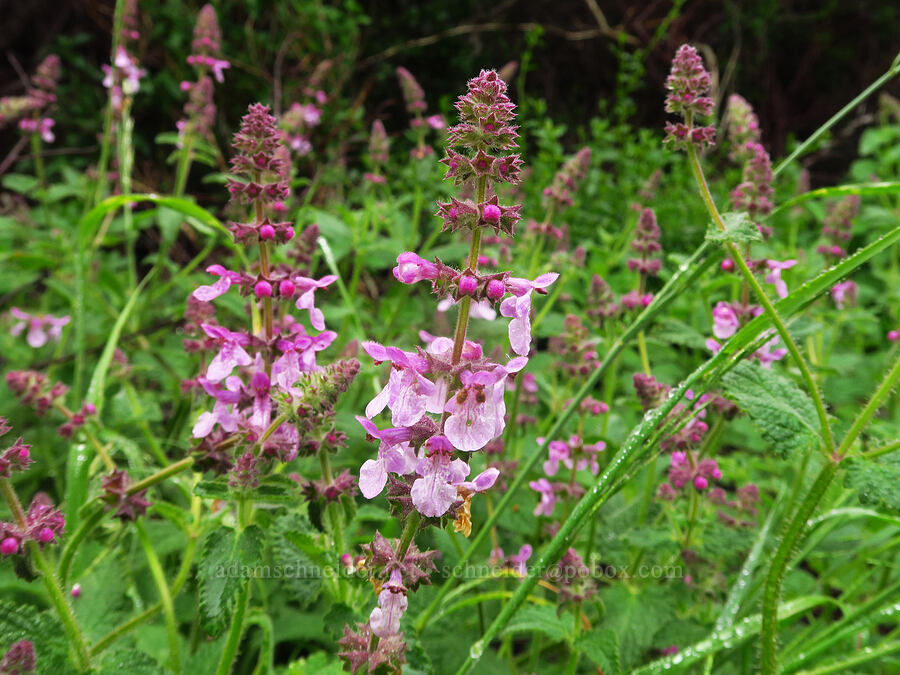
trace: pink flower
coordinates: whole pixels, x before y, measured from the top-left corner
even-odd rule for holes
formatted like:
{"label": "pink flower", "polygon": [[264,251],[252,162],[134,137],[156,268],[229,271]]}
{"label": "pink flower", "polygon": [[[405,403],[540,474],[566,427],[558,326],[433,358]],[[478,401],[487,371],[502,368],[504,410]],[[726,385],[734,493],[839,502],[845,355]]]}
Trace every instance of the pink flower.
{"label": "pink flower", "polygon": [[853,280],[849,280],[836,284],[831,290],[834,301],[838,309],[844,309],[849,306],[853,306],[856,302],[858,291],[857,285]]}
{"label": "pink flower", "polygon": [[471,470],[470,466],[460,459],[451,459],[454,448],[448,438],[441,435],[430,437],[425,444],[416,467],[416,471],[420,477],[414,481],[410,493],[413,504],[419,512],[427,517],[439,517],[445,514],[455,502],[461,499],[460,493],[471,494],[484,491],[492,487],[499,475],[499,469],[489,468],[470,481],[464,481]]}
{"label": "pink flower", "polygon": [[206,269],[207,272],[220,277],[214,284],[200,286],[192,293],[193,297],[204,302],[209,302],[225,293],[229,289],[232,284],[239,284],[242,280],[243,276],[239,273],[231,271],[218,264],[214,264]]}
{"label": "pink flower", "polygon": [[552,516],[555,503],[555,493],[553,485],[545,478],[541,478],[536,481],[529,482],[529,487],[540,494],[540,500],[533,513],[537,516],[543,515]]}
{"label": "pink flower", "polygon": [[28,330],[26,340],[31,347],[38,348],[44,345],[50,340],[56,341],[60,339],[62,330],[70,321],[70,316],[55,317],[48,315],[32,315],[25,312],[16,307],[12,307],[9,314],[19,321],[11,328],[10,333],[14,336],[20,335],[27,326]]}
{"label": "pink flower", "polygon": [[409,284],[415,283],[422,280],[433,280],[439,278],[440,272],[437,265],[422,258],[412,252],[406,252],[397,257],[397,266],[393,268],[393,274],[396,279],[402,283]]}
{"label": "pink flower", "polygon": [[423,373],[430,372],[427,360],[415,354],[403,351],[395,347],[385,347],[375,342],[364,342],[363,349],[378,362],[389,361],[392,365],[388,382],[382,390],[366,407],[366,416],[370,419],[379,414],[386,406],[392,411],[392,423],[398,426],[411,426],[420,420],[426,412],[442,412],[443,400],[435,400],[436,389],[435,384],[426,378]]}
{"label": "pink flower", "polygon": [[531,295],[534,290],[543,291],[559,278],[559,273],[546,273],[531,281],[519,278],[508,278],[507,283],[507,290],[512,293],[513,297],[507,298],[500,304],[500,315],[512,318],[509,325],[509,336],[510,344],[514,352],[521,356],[527,356],[530,350],[531,336],[531,324],[530,320],[531,304]]}
{"label": "pink flower", "polygon": [[721,339],[728,339],[734,334],[739,326],[739,320],[736,313],[730,304],[726,302],[719,301],[713,310],[713,332],[716,338]]}
{"label": "pink flower", "polygon": [[319,331],[325,330],[324,315],[321,310],[315,307],[314,302],[314,294],[317,289],[325,288],[338,279],[337,275],[328,275],[318,280],[312,279],[300,276],[292,278],[294,284],[300,295],[296,303],[297,309],[304,309],[308,310],[311,325]]}
{"label": "pink flower", "polygon": [[789,260],[782,262],[771,260],[767,260],[766,265],[772,272],[764,278],[767,283],[774,283],[779,298],[785,298],[788,294],[787,285],[781,278],[781,271],[792,267],[797,264],[797,260]]}
{"label": "pink flower", "polygon": [[201,324],[201,327],[207,335],[217,341],[220,345],[220,350],[210,363],[207,369],[206,377],[210,382],[217,383],[229,376],[236,366],[250,366],[254,362],[243,347],[249,345],[250,337],[243,333],[229,331],[223,327],[206,324]]}
{"label": "pink flower", "polygon": [[377,460],[367,459],[360,469],[359,488],[363,495],[369,500],[381,493],[387,481],[388,472],[394,473],[398,475],[406,475],[415,470],[417,460],[414,451],[410,446],[409,442],[412,438],[412,431],[407,428],[396,428],[380,430],[370,420],[357,415],[357,420],[370,437],[381,441],[378,451]]}
{"label": "pink flower", "polygon": [[371,611],[369,622],[372,633],[380,638],[388,638],[399,633],[401,617],[408,607],[408,601],[406,597],[406,590],[402,584],[401,570],[394,568],[391,573],[389,581],[384,584],[378,596],[378,606]]}

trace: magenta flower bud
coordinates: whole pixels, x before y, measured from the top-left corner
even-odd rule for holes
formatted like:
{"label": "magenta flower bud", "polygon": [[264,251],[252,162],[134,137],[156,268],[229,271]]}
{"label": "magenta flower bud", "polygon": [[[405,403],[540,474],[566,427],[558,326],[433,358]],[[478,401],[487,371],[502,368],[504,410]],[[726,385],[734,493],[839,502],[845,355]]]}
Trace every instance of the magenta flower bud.
{"label": "magenta flower bud", "polygon": [[499,300],[505,295],[506,291],[505,285],[501,280],[493,279],[487,283],[487,296],[492,300]]}
{"label": "magenta flower bud", "polygon": [[289,226],[284,229],[283,236],[285,241],[288,241],[294,238],[295,233],[294,228]]}
{"label": "magenta flower bud", "polygon": [[708,482],[706,478],[702,476],[697,476],[694,480],[694,485],[696,489],[701,491],[706,489],[708,486]]}
{"label": "magenta flower bud", "polygon": [[277,213],[284,213],[287,209],[286,205],[281,201],[277,201],[272,204],[272,209]]}
{"label": "magenta flower bud", "polygon": [[730,259],[726,259],[722,261],[720,266],[723,271],[729,272],[734,269],[734,261]]}
{"label": "magenta flower bud", "polygon": [[259,238],[262,240],[269,240],[274,239],[275,235],[274,227],[268,224],[265,224],[259,228]]}
{"label": "magenta flower bud", "polygon": [[292,281],[288,280],[282,280],[279,285],[279,293],[281,297],[289,298],[293,296],[296,289],[295,285]]}
{"label": "magenta flower bud", "polygon": [[91,403],[86,403],[83,408],[83,412],[88,415],[92,415],[96,414],[96,406]]}
{"label": "magenta flower bud", "polygon": [[648,306],[652,303],[653,299],[653,294],[646,294],[641,297],[641,303],[643,307],[647,307]]}
{"label": "magenta flower bud", "polygon": [[352,567],[353,563],[353,557],[349,554],[346,553],[341,556],[341,563],[346,567]]}
{"label": "magenta flower bud", "polygon": [[48,527],[43,527],[39,532],[38,536],[38,540],[43,543],[48,543],[52,541],[55,537],[53,530]]}
{"label": "magenta flower bud", "polygon": [[458,285],[460,294],[465,295],[472,295],[476,292],[478,283],[476,278],[470,275],[463,275],[459,280]]}
{"label": "magenta flower bud", "polygon": [[13,555],[18,552],[19,546],[18,540],[12,537],[8,537],[0,542],[0,553],[5,556]]}
{"label": "magenta flower bud", "polygon": [[73,598],[77,598],[81,596],[82,590],[80,584],[75,583],[77,584],[74,584],[71,590],[71,594]]}
{"label": "magenta flower bud", "polygon": [[271,297],[273,290],[271,284],[264,280],[260,280],[262,281],[257,282],[254,288],[254,292],[256,296],[261,298],[266,297]]}
{"label": "magenta flower bud", "polygon": [[180,87],[181,91],[185,92],[191,89],[192,83],[187,81],[183,81],[180,83]]}
{"label": "magenta flower bud", "polygon": [[900,330],[890,330],[887,335],[887,339],[892,342],[900,341]]}
{"label": "magenta flower bud", "polygon": [[483,218],[485,222],[493,224],[498,224],[502,213],[498,205],[491,204],[484,205],[483,214]]}

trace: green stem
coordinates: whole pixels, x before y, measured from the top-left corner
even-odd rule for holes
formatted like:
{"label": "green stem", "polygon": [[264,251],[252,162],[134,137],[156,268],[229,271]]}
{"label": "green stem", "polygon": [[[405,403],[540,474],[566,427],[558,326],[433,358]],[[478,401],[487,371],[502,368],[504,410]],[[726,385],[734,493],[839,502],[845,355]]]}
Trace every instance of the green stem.
{"label": "green stem", "polygon": [[105,514],[103,507],[94,510],[89,517],[82,521],[73,535],[69,537],[63,550],[58,567],[58,572],[61,583],[64,587],[67,586],[68,579],[72,561],[79,546],[87,536],[100,522]]}
{"label": "green stem", "polygon": [[888,396],[900,377],[900,356],[899,354],[891,369],[865,407],[856,418],[837,451],[837,457],[844,457],[853,443],[869,422]]}
{"label": "green stem", "polygon": [[570,656],[567,668],[567,675],[575,675],[580,655],[580,651],[574,646],[574,641],[577,640],[580,630],[580,603],[576,602],[574,606],[573,613],[574,618],[573,623],[573,644],[570,649]]}
{"label": "green stem", "polygon": [[135,525],[137,534],[145,553],[149,567],[159,594],[164,613],[168,636],[170,655],[170,664],[174,672],[179,672],[181,661],[180,657],[178,624],[175,616],[173,600],[160,562],[147,531],[143,519],[137,519]]}
{"label": "green stem", "polygon": [[184,193],[191,166],[192,160],[193,136],[188,135],[185,139],[176,173],[174,189],[174,195],[177,197],[182,197]]}
{"label": "green stem", "polygon": [[900,440],[897,441],[861,454],[860,456],[868,459],[872,459],[876,457],[885,455],[900,449]]}
{"label": "green stem", "polygon": [[[36,174],[41,192],[41,201],[44,205],[44,200],[46,188],[46,177],[42,154],[41,153],[41,139],[39,133],[31,133],[31,150]],[[49,223],[44,224],[49,225]]]}
{"label": "green stem", "polygon": [[644,331],[642,329],[637,336],[637,341],[643,370],[646,375],[652,375],[646,343]]}
{"label": "green stem", "polygon": [[156,473],[133,484],[128,488],[127,493],[130,496],[150,487],[178,473],[191,467],[194,461],[192,457],[187,457],[161,470]]}
{"label": "green stem", "polygon": [[244,627],[244,619],[248,608],[250,592],[250,585],[248,580],[238,595],[231,625],[225,646],[216,671],[216,675],[229,675],[237,655]]}
{"label": "green stem", "polygon": [[841,109],[773,169],[773,177],[777,177],[788,165],[801,155],[835,124],[852,111],[865,99],[889,81],[900,72],[900,53],[887,71]]}
{"label": "green stem", "polygon": [[49,563],[37,543],[29,540],[26,545],[32,561],[41,573],[50,600],[63,626],[64,631],[74,653],[76,665],[79,671],[85,672],[90,670],[90,656],[85,638],[78,625],[71,607]]}
{"label": "green stem", "polygon": [[[820,392],[806,363],[778,313],[749,268],[738,247],[732,242],[728,242],[727,247],[732,257],[739,267],[744,278],[753,290],[779,335],[786,346],[800,372],[815,407],[824,439],[824,450],[829,455],[834,449],[834,443],[825,405]],[[703,200],[718,229],[724,232],[726,228],[712,197],[694,147],[689,145],[688,150],[689,162]]]}
{"label": "green stem", "polygon": [[[98,641],[91,649],[91,655],[95,656],[105,650],[108,646],[139,625],[150,619],[163,609],[163,604],[160,602],[122,624]],[[170,596],[175,597],[188,579],[197,545],[197,535],[189,535],[188,543],[183,555],[182,563],[177,576],[171,587]]]}
{"label": "green stem", "polygon": [[398,560],[403,560],[412,542],[420,524],[421,517],[418,511],[413,510],[410,514],[405,525],[398,547],[396,551],[396,556]]}
{"label": "green stem", "polygon": [[[330,526],[332,538],[338,555],[343,554],[345,546],[341,510],[338,502],[329,502],[326,507],[326,514],[328,518]],[[323,446],[319,451],[319,455],[322,477],[326,484],[331,484],[333,480],[328,450]]]}
{"label": "green stem", "polygon": [[778,604],[784,575],[794,549],[810,518],[814,512],[837,471],[840,463],[829,459],[824,465],[805,498],[791,519],[773,557],[767,576],[763,594],[762,625],[760,638],[761,660],[761,672],[765,675],[773,675],[777,672]]}

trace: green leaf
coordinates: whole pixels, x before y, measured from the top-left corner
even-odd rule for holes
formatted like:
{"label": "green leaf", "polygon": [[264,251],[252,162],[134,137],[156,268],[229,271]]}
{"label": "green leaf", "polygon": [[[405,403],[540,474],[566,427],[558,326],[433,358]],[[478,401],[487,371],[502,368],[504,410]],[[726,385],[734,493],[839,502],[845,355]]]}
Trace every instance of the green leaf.
{"label": "green leaf", "polygon": [[758,365],[743,362],[736,365],[733,370],[723,377],[726,394],[736,402],[750,417],[765,439],[780,456],[785,457],[793,452],[803,450],[817,440],[819,431],[816,412],[810,397],[792,382],[769,369],[765,369]]}
{"label": "green leaf", "polygon": [[635,664],[653,643],[654,634],[674,617],[673,600],[665,587],[648,587],[639,592],[623,585],[612,587],[601,594],[607,612],[604,625],[613,630],[618,637],[619,653],[623,667],[629,667]]}
{"label": "green leaf", "polygon": [[613,630],[594,628],[592,631],[579,637],[576,641],[574,646],[596,665],[606,675],[616,675],[620,670],[618,636]]}
{"label": "green leaf", "polygon": [[151,657],[145,653],[135,649],[113,648],[103,653],[98,675],[119,675],[124,672],[130,675],[157,675],[162,671],[158,663]]}
{"label": "green leaf", "polygon": [[228,233],[227,228],[209,212],[188,199],[152,194],[129,194],[109,197],[98,204],[81,218],[78,228],[80,246],[86,248],[94,237],[100,224],[109,212],[114,211],[129,203],[136,202],[149,202],[164,206],[187,217],[197,230],[206,235],[211,235],[217,232]]}
{"label": "green leaf", "polygon": [[762,240],[762,236],[757,227],[750,219],[748,214],[744,212],[727,212],[722,214],[722,219],[725,226],[725,231],[720,230],[711,224],[706,234],[706,240],[719,243],[729,241],[743,243]]}
{"label": "green leaf", "polygon": [[502,634],[518,632],[539,632],[549,637],[555,643],[568,637],[570,633],[569,627],[559,617],[555,608],[550,606],[537,606],[529,605],[520,610],[507,625]]}
{"label": "green leaf", "polygon": [[202,481],[195,486],[193,491],[196,496],[227,501],[232,501],[242,498],[251,500],[257,503],[276,504],[295,504],[300,497],[300,489],[298,484],[286,476],[280,475],[267,476],[255,489],[237,490],[230,487],[227,480],[223,478],[210,481]]}
{"label": "green leaf", "polygon": [[104,394],[106,375],[111,364],[123,327],[133,311],[139,296],[154,275],[151,271],[139,284],[120,313],[108,337],[102,353],[92,375],[85,400],[96,405],[98,417],[102,410],[104,402]]}
{"label": "green leaf", "polygon": [[322,585],[323,570],[318,562],[323,562],[323,553],[317,542],[316,532],[306,516],[294,513],[276,519],[273,552],[276,564],[282,567],[284,571],[285,586],[292,597],[302,608],[313,602],[320,592]]}
{"label": "green leaf", "polygon": [[799,195],[782,203],[770,214],[769,218],[782,211],[793,207],[804,202],[815,199],[836,198],[852,195],[877,195],[894,194],[900,192],[900,182],[879,182],[877,183],[853,184],[816,189]]}
{"label": "green leaf", "polygon": [[265,539],[262,529],[252,524],[239,533],[229,527],[221,527],[210,531],[205,538],[198,561],[197,576],[200,587],[200,612],[204,628],[211,634],[219,634],[228,623],[239,591],[246,585],[262,557]]}
{"label": "green leaf", "polygon": [[27,194],[33,190],[38,184],[37,177],[21,174],[8,174],[3,176],[2,183],[3,187],[13,192],[21,194]]}
{"label": "green leaf", "polygon": [[68,646],[62,626],[50,612],[41,612],[32,606],[4,600],[0,602],[0,651],[4,652],[13,643],[22,640],[33,641],[38,659],[38,673],[65,673],[74,672],[74,668],[68,658]]}
{"label": "green leaf", "polygon": [[860,503],[900,514],[900,462],[895,458],[888,457],[878,461],[870,460],[859,457],[853,457],[845,460],[844,465],[847,469],[844,485],[857,489]]}

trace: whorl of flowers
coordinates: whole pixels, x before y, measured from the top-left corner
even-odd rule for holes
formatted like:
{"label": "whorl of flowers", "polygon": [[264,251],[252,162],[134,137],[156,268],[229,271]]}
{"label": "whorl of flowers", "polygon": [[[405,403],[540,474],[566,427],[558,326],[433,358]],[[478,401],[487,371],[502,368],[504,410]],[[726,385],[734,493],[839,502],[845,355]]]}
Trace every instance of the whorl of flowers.
{"label": "whorl of flowers", "polygon": [[771,236],[772,231],[770,227],[761,225],[757,222],[772,212],[773,206],[774,190],[772,186],[773,176],[769,155],[761,143],[747,143],[746,148],[750,156],[744,167],[742,181],[731,193],[732,202],[735,209],[747,212],[765,237]]}
{"label": "whorl of flowers", "polygon": [[132,98],[139,91],[140,81],[146,74],[146,70],[140,68],[137,59],[132,54],[130,48],[131,44],[139,39],[140,35],[137,29],[137,0],[127,0],[124,5],[123,14],[123,28],[121,38],[116,50],[112,64],[101,66],[104,73],[103,86],[110,90],[111,102],[114,114],[117,119],[122,117]]}
{"label": "whorl of flowers", "polygon": [[543,194],[548,205],[559,211],[573,204],[572,195],[584,179],[590,166],[591,156],[591,151],[590,147],[585,147],[566,160],[555,176],[550,186],[544,189]]}
{"label": "whorl of flowers", "polygon": [[367,181],[374,183],[385,183],[386,179],[383,174],[383,169],[389,160],[389,140],[383,122],[377,118],[372,124],[369,138],[368,159],[372,171],[366,173],[364,177]]}
{"label": "whorl of flowers", "polygon": [[48,114],[57,100],[55,92],[61,72],[60,59],[56,54],[50,54],[40,63],[31,79],[31,84],[25,96],[13,96],[0,98],[0,127],[14,120],[19,120],[18,127],[23,133],[38,134],[45,142],[50,143],[56,139],[52,130],[56,123]]}
{"label": "whorl of flowers", "polygon": [[620,307],[616,304],[614,294],[608,282],[595,273],[592,278],[588,292],[587,314],[595,323],[599,323],[617,316],[620,311]]}
{"label": "whorl of flowers", "polygon": [[715,144],[715,126],[699,126],[697,118],[707,118],[712,114],[714,105],[713,99],[708,95],[712,80],[704,67],[702,59],[694,47],[686,44],[679,48],[673,60],[671,71],[666,81],[667,95],[665,105],[665,111],[681,116],[684,121],[676,123],[667,122],[665,127],[666,135],[664,142],[673,148],[686,150],[690,145],[698,149]]}
{"label": "whorl of flowers", "polygon": [[[501,435],[506,425],[505,393],[509,379],[527,364],[531,340],[531,296],[540,293],[556,280],[558,274],[544,274],[533,281],[509,276],[509,272],[479,274],[478,267],[482,229],[512,234],[521,206],[501,206],[496,195],[488,197],[492,182],[517,183],[521,162],[517,154],[504,154],[516,147],[515,107],[506,94],[506,85],[494,71],[481,71],[457,102],[461,122],[450,130],[450,147],[443,162],[449,168],[446,176],[459,185],[474,186],[475,200],[455,200],[437,205],[446,230],[471,229],[471,247],[466,269],[456,270],[439,260],[427,261],[411,251],[399,255],[393,274],[402,283],[430,282],[435,293],[459,302],[458,325],[454,339],[419,333],[428,346],[411,351],[370,342],[361,345],[377,364],[390,362],[387,384],[365,408],[365,417],[356,417],[370,440],[378,443],[377,456],[361,465],[359,487],[364,497],[372,500],[388,486],[388,498],[397,507],[411,535],[419,526],[421,519],[452,519],[454,528],[468,537],[472,527],[470,504],[473,496],[494,486],[501,471],[493,465],[471,478],[470,454],[484,449]],[[379,533],[372,545],[371,567],[376,553],[394,567],[382,566],[377,606],[372,612],[368,624],[360,624],[355,632],[345,628],[341,654],[354,672],[366,663],[370,669],[402,655],[392,645],[401,644],[400,616],[407,607],[405,593],[428,576],[428,565],[407,537],[403,549],[390,547]],[[500,315],[511,318],[509,329],[510,348],[517,355],[503,364],[486,357],[481,344],[465,338],[472,303],[499,305]],[[386,409],[390,411],[390,425],[372,421]]]}
{"label": "whorl of flowers", "polygon": [[205,4],[199,13],[195,25],[192,44],[193,53],[187,57],[187,63],[195,67],[201,77],[206,74],[208,68],[212,72],[217,82],[224,82],[224,70],[230,67],[230,62],[221,58],[220,53],[221,34],[215,10],[211,4]]}
{"label": "whorl of flowers", "polygon": [[655,212],[649,208],[645,208],[640,215],[632,242],[630,247],[641,257],[628,259],[628,269],[639,272],[642,276],[656,276],[661,268],[661,259],[655,255],[661,251],[661,246],[659,242],[661,232],[657,222]]}
{"label": "whorl of flowers", "polygon": [[416,79],[406,68],[398,67],[396,72],[408,113],[412,116],[410,124],[415,133],[416,139],[416,147],[410,152],[415,159],[422,159],[433,154],[433,148],[425,144],[425,134],[428,127],[438,131],[446,128],[446,123],[442,115],[432,115],[426,118],[424,115],[427,108],[424,91]]}
{"label": "whorl of flowers", "polygon": [[750,104],[739,94],[732,94],[728,99],[726,111],[727,119],[727,129],[728,137],[731,148],[729,154],[730,159],[738,164],[742,164],[750,160],[754,154],[754,146],[760,142],[760,132],[759,121]]}
{"label": "whorl of flowers", "polygon": [[295,101],[281,117],[279,125],[284,133],[284,139],[286,144],[301,157],[309,154],[313,148],[310,139],[310,133],[312,128],[318,125],[321,119],[321,109],[312,103],[301,104]]}
{"label": "whorl of flowers", "polygon": [[[329,275],[318,280],[301,275],[287,265],[272,265],[270,246],[291,240],[295,232],[289,223],[272,222],[269,215],[288,195],[289,161],[274,119],[264,104],[251,105],[232,144],[237,152],[232,161],[234,175],[228,182],[233,203],[251,205],[254,216],[249,223],[229,223],[236,240],[248,245],[259,244],[259,270],[237,272],[215,264],[206,270],[219,278],[215,283],[198,287],[192,294],[191,329],[205,334],[205,339],[188,341],[191,349],[215,353],[207,363],[204,375],[189,383],[214,399],[213,407],[199,416],[191,434],[199,440],[200,466],[232,472],[230,486],[240,489],[253,488],[271,460],[286,462],[295,458],[300,450],[334,447],[333,407],[338,394],[345,390],[358,370],[357,361],[342,362],[325,369],[316,364],[316,353],[331,345],[337,334],[326,330],[322,311],[315,307],[315,292],[330,285],[337,278]],[[258,332],[233,331],[216,323],[206,304],[227,292],[233,285],[262,305],[263,324]],[[290,315],[285,306],[291,300],[308,313],[310,325],[319,333],[310,332]]]}
{"label": "whorl of flowers", "polygon": [[213,82],[209,75],[210,71],[218,83],[224,82],[224,69],[230,68],[230,63],[222,59],[220,53],[221,34],[215,10],[211,4],[206,4],[200,11],[195,24],[192,45],[192,53],[187,58],[187,63],[195,68],[197,75],[197,82],[181,81],[181,90],[188,93],[188,99],[184,106],[184,118],[176,123],[179,133],[179,143],[182,144],[185,136],[195,135],[203,138],[211,135],[216,112],[216,108],[213,98]]}
{"label": "whorl of flowers", "polygon": [[853,219],[858,213],[860,202],[860,195],[850,195],[828,206],[822,230],[827,242],[816,248],[818,252],[833,260],[843,258],[847,253],[846,248],[847,244],[852,237]]}
{"label": "whorl of flowers", "polygon": [[0,663],[0,673],[11,675],[27,675],[35,671],[36,667],[36,657],[33,643],[28,640],[20,640],[11,645]]}

